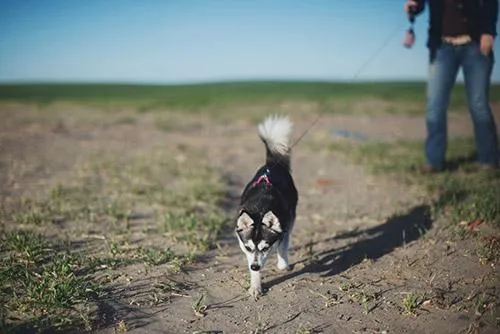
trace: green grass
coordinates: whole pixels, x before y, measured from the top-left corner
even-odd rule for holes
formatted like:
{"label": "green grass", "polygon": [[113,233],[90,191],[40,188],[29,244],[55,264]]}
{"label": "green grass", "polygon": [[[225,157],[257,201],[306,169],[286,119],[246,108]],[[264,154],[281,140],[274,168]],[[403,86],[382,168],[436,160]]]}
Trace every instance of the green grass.
{"label": "green grass", "polygon": [[[1,324],[2,332],[16,332],[28,328],[32,328],[41,331],[51,328],[55,330],[61,330],[74,326],[86,328],[91,327],[89,309],[94,302],[100,298],[103,292],[88,274],[83,274],[86,270],[86,262],[78,256],[61,250],[42,235],[27,231],[13,231],[5,234],[1,241],[0,256],[0,302],[2,306],[2,315]],[[22,319],[22,321],[12,321],[12,319]]]}
{"label": "green grass", "polygon": [[310,327],[302,326],[298,328],[297,328],[295,332],[295,334],[313,334],[315,332],[314,329],[308,328]]}
{"label": "green grass", "polygon": [[208,306],[204,303],[205,297],[205,296],[202,292],[197,299],[192,303],[192,309],[195,315],[199,317],[203,317],[206,316],[206,311],[208,308]]}
{"label": "green grass", "polygon": [[414,315],[416,314],[416,310],[419,308],[422,303],[424,299],[420,294],[412,292],[413,293],[409,293],[403,298],[402,303],[403,311],[405,314]]}
{"label": "green grass", "polygon": [[480,262],[485,264],[500,259],[500,236],[492,237],[486,237],[482,239],[477,249],[477,254],[479,258]]}
{"label": "green grass", "polygon": [[423,145],[421,141],[402,141],[393,143],[379,142],[372,142],[359,144],[344,142],[330,143],[330,149],[343,152],[375,174],[383,173],[393,175],[409,184],[423,186],[431,196],[437,198],[433,203],[434,213],[448,218],[455,224],[463,221],[470,222],[481,220],[499,228],[500,228],[500,172],[496,171],[482,172],[474,163],[474,141],[469,138],[456,138],[449,140],[447,159],[457,168],[439,174],[423,175],[415,171],[416,167],[423,163]]}
{"label": "green grass", "polygon": [[[108,297],[111,288],[106,285],[110,276],[114,276],[127,266],[141,263],[150,267],[167,265],[171,272],[177,272],[190,258],[177,254],[171,248],[147,247],[140,246],[122,251],[117,243],[110,244],[109,254],[103,252],[92,256],[70,249],[69,245],[56,240],[51,240],[41,234],[27,230],[14,230],[6,233],[1,240],[0,253],[0,332],[18,332],[29,330],[54,332],[81,329],[91,329],[98,325],[99,320],[103,315],[97,313],[97,305]],[[168,282],[162,282],[152,287],[146,297],[150,299],[150,303],[159,303],[169,299],[163,295],[174,292],[181,292],[182,286]],[[119,296],[110,296],[115,300]]]}
{"label": "green grass", "polygon": [[[425,99],[425,83],[415,82],[354,83],[291,81],[250,81],[248,82],[230,82],[184,85],[137,85],[115,84],[6,84],[0,85],[0,101],[31,101],[42,105],[58,101],[65,101],[96,104],[102,106],[126,105],[136,107],[140,111],[165,108],[187,110],[202,110],[232,107],[239,105],[269,104],[275,105],[284,101],[298,101],[313,102],[325,107],[327,112],[333,110],[328,107],[332,101],[358,101],[363,98],[375,98],[389,102],[416,102],[421,104]],[[466,105],[464,86],[458,83],[452,95],[451,103],[453,107]],[[493,85],[491,91],[491,102],[500,101],[500,85]]]}

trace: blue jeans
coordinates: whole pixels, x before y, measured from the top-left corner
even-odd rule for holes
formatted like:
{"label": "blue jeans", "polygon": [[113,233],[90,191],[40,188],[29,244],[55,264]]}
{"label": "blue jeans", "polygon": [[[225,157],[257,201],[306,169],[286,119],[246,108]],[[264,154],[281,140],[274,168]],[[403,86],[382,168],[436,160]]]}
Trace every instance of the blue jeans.
{"label": "blue jeans", "polygon": [[426,117],[427,135],[425,146],[425,151],[427,162],[434,167],[439,169],[444,167],[447,144],[447,112],[451,91],[455,82],[460,66],[463,72],[469,111],[473,122],[477,157],[478,163],[498,165],[498,143],[496,126],[489,103],[489,93],[490,79],[494,61],[493,53],[486,57],[480,51],[479,46],[475,41],[464,45],[456,46],[449,44],[442,44],[436,51],[435,56],[431,60],[429,68],[429,78],[427,88],[427,113]]}

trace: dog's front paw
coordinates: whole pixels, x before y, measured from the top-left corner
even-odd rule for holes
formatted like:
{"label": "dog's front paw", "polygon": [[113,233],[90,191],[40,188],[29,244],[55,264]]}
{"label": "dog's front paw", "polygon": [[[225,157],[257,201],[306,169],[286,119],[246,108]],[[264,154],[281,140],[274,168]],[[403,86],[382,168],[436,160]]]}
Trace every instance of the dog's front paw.
{"label": "dog's front paw", "polygon": [[284,271],[289,271],[293,269],[293,267],[286,262],[278,261],[277,266],[278,269]]}
{"label": "dog's front paw", "polygon": [[278,269],[281,271],[291,271],[293,268],[293,266],[289,265],[278,265]]}
{"label": "dog's front paw", "polygon": [[248,291],[249,291],[249,294],[253,297],[256,302],[261,295],[263,294],[262,289],[261,287],[250,287]]}

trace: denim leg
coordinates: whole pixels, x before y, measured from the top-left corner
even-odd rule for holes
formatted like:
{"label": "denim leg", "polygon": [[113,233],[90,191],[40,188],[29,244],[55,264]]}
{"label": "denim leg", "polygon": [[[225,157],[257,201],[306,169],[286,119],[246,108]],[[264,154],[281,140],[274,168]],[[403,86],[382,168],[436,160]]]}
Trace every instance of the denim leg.
{"label": "denim leg", "polygon": [[492,164],[496,165],[498,162],[498,144],[496,124],[490,108],[489,97],[490,79],[494,61],[493,53],[488,56],[481,54],[478,43],[470,43],[465,46],[463,51],[462,65],[469,109],[474,126],[475,140],[478,162],[485,164]]}
{"label": "denim leg", "polygon": [[444,167],[447,144],[447,110],[449,105],[450,95],[457,76],[459,65],[459,61],[455,47],[451,45],[444,44],[437,49],[435,57],[431,62],[429,68],[429,75],[427,87],[427,109],[426,118],[427,136],[425,144],[425,150],[427,162],[435,168],[440,168]]}

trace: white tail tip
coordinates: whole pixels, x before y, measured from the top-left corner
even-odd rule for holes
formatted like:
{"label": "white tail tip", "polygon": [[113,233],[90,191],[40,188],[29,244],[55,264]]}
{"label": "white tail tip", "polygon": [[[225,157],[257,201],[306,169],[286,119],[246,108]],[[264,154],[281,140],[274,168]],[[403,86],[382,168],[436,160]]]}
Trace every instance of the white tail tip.
{"label": "white tail tip", "polygon": [[269,150],[274,154],[283,155],[285,156],[289,154],[290,146],[291,134],[293,129],[293,125],[290,121],[287,116],[279,116],[273,115],[269,116],[258,126],[259,134],[262,139],[266,144]]}

